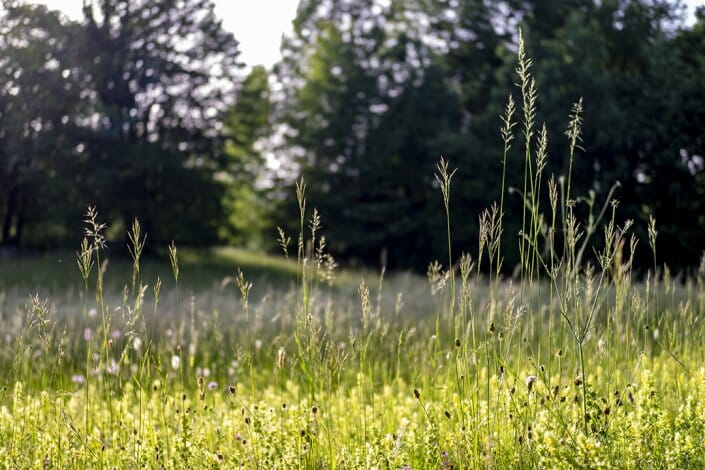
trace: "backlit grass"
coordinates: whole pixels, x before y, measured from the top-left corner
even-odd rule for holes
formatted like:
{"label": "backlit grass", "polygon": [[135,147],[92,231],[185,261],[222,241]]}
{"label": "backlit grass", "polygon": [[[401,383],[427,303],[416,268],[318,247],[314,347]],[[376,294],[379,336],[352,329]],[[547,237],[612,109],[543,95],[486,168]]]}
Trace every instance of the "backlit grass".
{"label": "backlit grass", "polygon": [[316,285],[311,292],[309,324],[298,324],[296,308],[301,291],[277,292],[248,307],[249,321],[240,294],[233,291],[209,292],[210,306],[183,299],[179,316],[173,307],[163,310],[151,287],[143,295],[128,293],[124,303],[106,306],[105,322],[94,298],[62,315],[40,299],[29,299],[22,316],[3,313],[0,461],[5,468],[58,467],[203,467],[216,466],[256,468],[329,467],[429,468],[508,467],[631,467],[697,467],[705,465],[705,368],[702,363],[703,333],[701,314],[705,294],[703,282],[678,286],[662,280],[648,284],[651,306],[646,305],[646,285],[629,285],[621,307],[615,289],[609,292],[585,343],[587,433],[582,398],[582,375],[576,346],[552,307],[536,296],[522,312],[517,290],[502,282],[492,302],[485,280],[471,278],[459,287],[460,310],[466,309],[470,321],[457,338],[451,335],[446,288],[432,296],[430,286],[419,278],[390,279],[404,286],[404,291],[362,287],[362,298]]}
{"label": "backlit grass", "polygon": [[[31,271],[0,292],[0,466],[4,468],[443,468],[705,468],[705,326],[705,261],[694,277],[676,282],[666,268],[659,268],[655,249],[658,227],[652,218],[647,231],[655,265],[638,283],[631,265],[637,245],[632,221],[621,220],[612,190],[602,202],[593,194],[579,201],[571,199],[570,178],[543,176],[548,137],[544,129],[535,133],[536,88],[521,45],[518,65],[525,164],[520,262],[515,278],[502,278],[503,204],[505,189],[502,177],[502,201],[480,215],[480,242],[473,255],[453,253],[450,202],[456,175],[447,161],[438,165],[439,209],[446,208],[448,263],[431,262],[427,276],[340,273],[328,252],[318,212],[307,207],[304,180],[297,183],[300,234],[278,233],[284,261],[251,257],[233,250],[215,253],[225,272],[199,285],[187,281],[200,273],[177,246],[166,247],[171,262],[156,269],[141,260],[145,238],[136,221],[131,230],[128,269],[111,271],[101,218],[93,208],[86,214],[84,238],[72,276],[73,287],[55,288],[49,296],[24,294],[28,285],[46,286]],[[571,163],[579,148],[582,102],[570,112],[568,134]],[[512,144],[516,105],[511,99],[501,120],[505,157]],[[590,215],[583,223],[573,211],[580,203]],[[280,282],[263,282],[266,272],[276,272]],[[27,268],[8,266],[6,277]],[[540,188],[548,188],[547,208]]]}

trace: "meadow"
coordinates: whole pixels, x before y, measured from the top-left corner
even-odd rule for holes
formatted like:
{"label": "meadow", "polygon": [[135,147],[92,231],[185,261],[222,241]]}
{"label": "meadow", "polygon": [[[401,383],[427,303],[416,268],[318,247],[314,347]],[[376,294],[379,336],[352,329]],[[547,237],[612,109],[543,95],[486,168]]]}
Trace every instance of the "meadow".
{"label": "meadow", "polygon": [[[537,95],[528,60],[520,45],[518,65],[520,108],[510,99],[501,122],[505,157],[517,131],[525,149],[524,208],[521,237],[503,236],[504,200],[481,214],[479,245],[469,254],[453,255],[450,204],[455,172],[444,159],[438,165],[439,207],[447,213],[448,260],[431,262],[426,278],[412,274],[340,270],[327,251],[318,211],[307,206],[304,180],[297,185],[300,219],[299,234],[279,233],[282,255],[275,259],[226,249],[213,254],[207,269],[197,267],[200,255],[168,246],[168,263],[142,260],[146,238],[137,221],[130,229],[126,261],[106,262],[120,247],[109,247],[99,213],[91,207],[85,217],[85,238],[77,253],[25,261],[3,260],[0,291],[0,468],[384,468],[705,468],[705,326],[705,263],[690,277],[677,277],[658,264],[656,220],[649,221],[647,246],[638,246],[632,221],[620,220],[617,202],[610,195],[605,201],[571,196],[570,174],[556,179],[543,175],[548,135],[535,127]],[[503,275],[502,245],[519,241],[522,262],[515,276]],[[570,113],[568,133],[570,159],[580,144],[581,102]],[[636,249],[652,250],[654,265],[642,274],[632,268]],[[587,208],[589,217],[579,221],[577,207]]]}

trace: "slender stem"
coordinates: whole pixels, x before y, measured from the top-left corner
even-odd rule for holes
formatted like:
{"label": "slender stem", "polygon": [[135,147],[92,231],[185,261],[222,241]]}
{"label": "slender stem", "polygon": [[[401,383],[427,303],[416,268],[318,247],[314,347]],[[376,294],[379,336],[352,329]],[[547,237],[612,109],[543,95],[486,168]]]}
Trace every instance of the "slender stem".
{"label": "slender stem", "polygon": [[583,418],[585,435],[588,436],[588,422],[586,406],[586,384],[585,367],[584,360],[583,341],[578,342],[580,364],[582,380],[582,398]]}

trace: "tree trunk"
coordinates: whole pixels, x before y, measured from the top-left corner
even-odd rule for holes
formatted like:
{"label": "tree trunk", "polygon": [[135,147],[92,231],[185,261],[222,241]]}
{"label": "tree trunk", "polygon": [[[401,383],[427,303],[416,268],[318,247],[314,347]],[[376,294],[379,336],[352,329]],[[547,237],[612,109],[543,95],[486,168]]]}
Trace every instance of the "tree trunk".
{"label": "tree trunk", "polygon": [[7,197],[7,201],[3,219],[2,232],[2,237],[0,240],[0,244],[7,245],[11,244],[11,233],[13,224],[12,222],[15,217],[15,215],[17,208],[17,186],[12,186],[8,192]]}

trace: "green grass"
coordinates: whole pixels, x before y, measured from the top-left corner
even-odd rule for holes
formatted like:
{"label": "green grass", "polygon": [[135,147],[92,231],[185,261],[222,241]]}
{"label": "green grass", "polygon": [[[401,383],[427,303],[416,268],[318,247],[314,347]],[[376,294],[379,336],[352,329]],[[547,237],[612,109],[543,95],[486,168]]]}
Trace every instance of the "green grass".
{"label": "green grass", "polygon": [[[198,292],[217,287],[227,278],[235,276],[238,268],[257,285],[255,292],[263,293],[270,289],[285,290],[296,283],[298,270],[295,260],[288,260],[281,256],[230,247],[216,247],[207,249],[191,249],[179,250],[180,261],[184,269],[180,281],[183,290]],[[23,295],[40,293],[46,296],[60,295],[67,290],[76,290],[82,282],[81,275],[76,265],[76,253],[64,250],[47,252],[33,256],[13,257],[0,257],[0,288],[6,293],[10,291]],[[133,266],[126,250],[111,254],[106,269],[106,290],[114,294],[120,294],[124,286],[129,283]],[[173,278],[168,258],[151,255],[141,261],[142,281],[152,287],[158,278],[169,283]],[[375,272],[362,269],[343,269],[337,271],[335,287],[355,288],[360,275],[376,276]],[[91,279],[95,281],[95,271]]]}
{"label": "green grass", "polygon": [[[451,215],[453,169],[442,159],[438,167],[439,208],[446,207],[447,266],[432,262],[426,279],[413,275],[338,271],[326,250],[317,211],[306,208],[304,181],[297,183],[301,234],[293,241],[281,232],[282,259],[227,249],[191,253],[172,246],[167,262],[142,260],[143,235],[135,223],[130,233],[129,259],[111,261],[102,277],[97,269],[109,255],[97,213],[89,209],[80,271],[72,257],[56,254],[24,262],[3,262],[0,302],[0,468],[454,468],[705,468],[705,262],[695,277],[676,283],[666,268],[658,268],[655,244],[659,229],[652,218],[647,229],[655,267],[639,282],[631,266],[636,245],[632,221],[621,221],[611,193],[599,204],[593,196],[573,202],[565,179],[542,176],[548,135],[534,135],[535,90],[528,60],[519,47],[525,165],[522,220],[521,261],[516,278],[501,277],[503,211],[494,206],[481,214],[480,244],[473,256],[453,257]],[[570,158],[579,158],[581,107],[578,103],[569,117]],[[512,145],[513,103],[503,118],[504,156]],[[582,225],[573,213],[575,204],[584,204],[591,217]],[[542,207],[541,185],[548,188],[550,207]]]}
{"label": "green grass", "polygon": [[[469,322],[456,338],[452,336],[447,287],[432,297],[427,281],[413,276],[393,276],[360,298],[345,288],[331,289],[317,283],[311,291],[311,325],[300,333],[309,343],[296,345],[298,289],[275,291],[249,306],[248,320],[238,294],[229,290],[205,290],[206,303],[184,299],[176,309],[173,290],[165,288],[155,309],[153,291],[148,291],[131,326],[129,310],[135,305],[135,296],[108,306],[108,324],[86,312],[100,306],[92,296],[70,313],[63,307],[76,301],[61,294],[45,306],[40,300],[20,313],[3,311],[1,357],[3,385],[0,395],[0,466],[7,468],[63,467],[190,467],[303,468],[334,467],[426,468],[525,467],[566,468],[599,466],[697,468],[705,464],[705,369],[701,361],[705,334],[700,317],[705,296],[704,284],[675,285],[662,280],[648,286],[652,303],[647,309],[645,284],[628,285],[625,304],[619,306],[617,289],[609,289],[585,344],[588,430],[584,430],[580,363],[576,347],[559,317],[539,294],[547,285],[533,287],[526,311],[520,310],[519,291],[506,282],[497,285],[492,302],[487,279],[472,279],[458,286],[460,299],[467,297]],[[93,330],[89,341],[84,338],[85,328]]]}
{"label": "green grass", "polygon": [[[280,256],[269,255],[228,247],[219,248],[180,250],[181,263],[185,267],[183,283],[195,289],[202,289],[220,282],[224,277],[234,275],[236,266],[241,268],[250,278],[269,284],[281,284],[285,286],[296,278],[296,263],[286,260]],[[0,258],[0,284],[4,289],[17,288],[45,289],[59,292],[82,283],[81,275],[76,266],[76,253],[68,251],[55,251],[28,257],[14,258]],[[119,250],[115,255],[110,253],[106,281],[112,289],[120,290],[123,284],[129,280],[132,270],[132,261],[129,257],[127,251],[117,245],[114,249]],[[167,257],[150,256],[142,261],[142,269],[147,277],[145,281],[152,286],[158,277],[164,280],[172,277],[171,268]]]}

